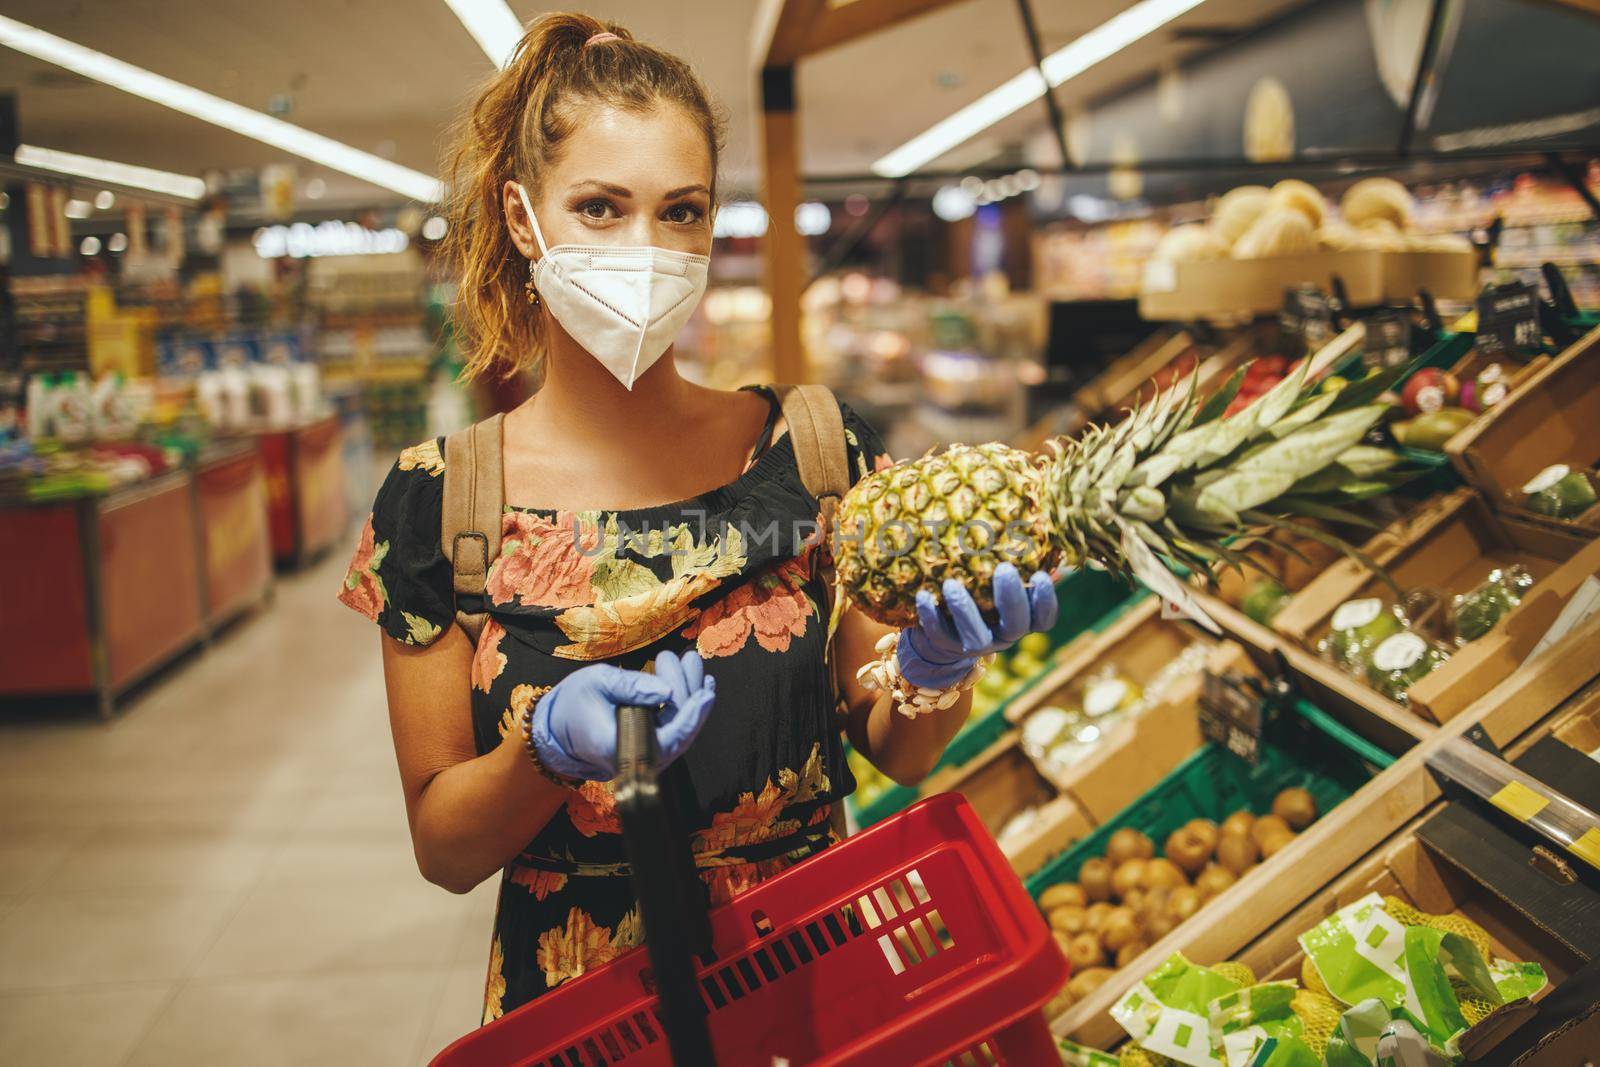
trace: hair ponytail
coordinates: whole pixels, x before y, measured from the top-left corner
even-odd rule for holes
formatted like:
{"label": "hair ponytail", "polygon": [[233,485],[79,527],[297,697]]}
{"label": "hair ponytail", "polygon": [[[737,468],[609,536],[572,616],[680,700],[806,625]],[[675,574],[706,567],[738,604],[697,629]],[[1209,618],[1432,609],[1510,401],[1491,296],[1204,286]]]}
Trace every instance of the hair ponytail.
{"label": "hair ponytail", "polygon": [[[504,376],[538,363],[544,351],[539,314],[526,302],[527,261],[512,241],[504,216],[502,192],[506,180],[520,180],[533,194],[541,175],[577,123],[571,104],[581,99],[642,111],[665,99],[683,106],[705,131],[715,174],[723,127],[698,79],[681,59],[633,39],[625,28],[581,14],[552,13],[534,19],[506,66],[490,79],[453,132],[446,162],[448,231],[444,252],[459,274],[458,323],[464,340],[465,376],[472,379],[494,371]],[[586,47],[592,37],[603,33],[615,35]]]}

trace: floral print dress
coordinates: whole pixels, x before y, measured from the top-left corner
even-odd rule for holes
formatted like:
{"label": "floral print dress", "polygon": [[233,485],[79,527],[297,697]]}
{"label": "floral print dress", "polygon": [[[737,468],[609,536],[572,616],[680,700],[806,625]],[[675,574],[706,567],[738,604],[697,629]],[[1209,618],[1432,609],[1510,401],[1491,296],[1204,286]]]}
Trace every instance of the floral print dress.
{"label": "floral print dress", "polygon": [[[578,513],[508,507],[504,513],[501,551],[485,582],[487,613],[470,671],[473,729],[480,755],[497,746],[528,705],[572,671],[601,660],[630,669],[649,669],[658,651],[697,649],[719,685],[716,705],[683,762],[697,813],[691,847],[711,904],[719,903],[831,843],[830,807],[855,788],[844,755],[824,653],[828,637],[822,574],[827,549],[815,535],[819,504],[803,487],[789,438],[770,439],[778,408],[771,391],[762,390],[774,408],[756,458],[736,481],[684,502],[634,510]],[[484,1009],[486,1022],[640,944],[641,930],[610,784],[589,781],[571,795],[562,809],[503,871],[493,934]],[[440,548],[443,472],[441,440],[404,450],[379,491],[339,596],[402,643],[427,646],[455,622],[451,567]],[[853,477],[889,463],[877,433],[842,404]]]}

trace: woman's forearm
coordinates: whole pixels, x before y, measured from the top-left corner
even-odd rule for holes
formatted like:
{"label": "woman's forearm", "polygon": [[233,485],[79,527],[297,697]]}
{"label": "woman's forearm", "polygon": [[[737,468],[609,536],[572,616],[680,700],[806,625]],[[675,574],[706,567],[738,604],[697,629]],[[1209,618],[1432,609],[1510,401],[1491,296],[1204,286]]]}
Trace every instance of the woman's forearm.
{"label": "woman's forearm", "polygon": [[510,862],[562,807],[571,793],[538,773],[518,736],[514,733],[487,754],[451,766],[436,774],[422,791],[414,806],[411,833],[419,869],[427,880],[457,893],[467,892]]}
{"label": "woman's forearm", "polygon": [[948,708],[911,718],[894,711],[893,700],[881,694],[861,711],[852,713],[851,722],[860,724],[852,733],[852,741],[874,765],[892,780],[902,785],[914,785],[922,781],[933,769],[946,747],[967,720],[971,706],[971,692],[965,692]]}

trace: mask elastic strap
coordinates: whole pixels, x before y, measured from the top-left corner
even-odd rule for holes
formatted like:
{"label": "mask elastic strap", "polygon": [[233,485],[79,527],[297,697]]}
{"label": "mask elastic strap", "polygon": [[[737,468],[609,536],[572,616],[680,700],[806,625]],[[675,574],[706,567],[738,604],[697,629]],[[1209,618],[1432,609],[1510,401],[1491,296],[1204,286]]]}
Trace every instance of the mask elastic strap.
{"label": "mask elastic strap", "polygon": [[549,252],[530,201],[523,185],[519,183],[515,183],[517,190],[525,209],[526,214],[534,234],[541,256],[548,256]]}

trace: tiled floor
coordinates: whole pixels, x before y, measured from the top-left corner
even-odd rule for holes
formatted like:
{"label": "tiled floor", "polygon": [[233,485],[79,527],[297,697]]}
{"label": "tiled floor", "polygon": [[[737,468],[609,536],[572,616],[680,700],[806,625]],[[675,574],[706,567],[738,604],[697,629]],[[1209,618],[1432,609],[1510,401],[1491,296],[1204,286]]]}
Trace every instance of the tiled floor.
{"label": "tiled floor", "polygon": [[110,725],[84,715],[63,721],[0,722],[0,1063],[12,1067],[137,1067],[420,1064],[479,1019],[493,900],[492,883],[463,898],[424,883],[412,859],[385,712],[375,628],[332,600],[344,560],[337,551],[318,566],[280,581],[276,603],[225,632],[214,648],[181,664],[136,696]]}

